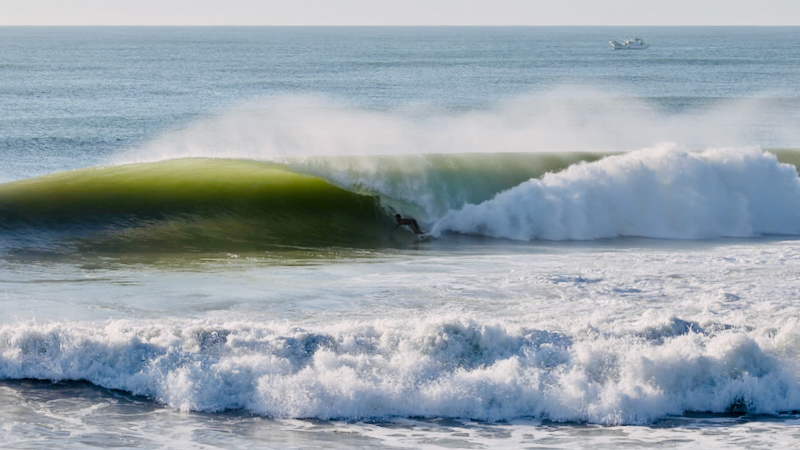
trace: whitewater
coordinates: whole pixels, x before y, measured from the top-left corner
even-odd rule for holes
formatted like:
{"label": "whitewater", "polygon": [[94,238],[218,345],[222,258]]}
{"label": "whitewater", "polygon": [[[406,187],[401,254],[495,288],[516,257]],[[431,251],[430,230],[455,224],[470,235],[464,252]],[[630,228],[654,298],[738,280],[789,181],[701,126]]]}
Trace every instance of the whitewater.
{"label": "whitewater", "polygon": [[[652,448],[792,448],[800,436],[800,175],[797,29],[645,29],[652,49],[622,54],[606,49],[610,28],[186,29],[0,29],[11,63],[0,66],[0,84],[10,87],[0,104],[0,448],[378,448]],[[416,218],[430,237],[421,240],[405,227],[396,228],[395,214]],[[764,42],[785,42],[779,56],[762,52]],[[722,33],[719,49],[693,47]]]}
{"label": "whitewater", "polygon": [[760,150],[711,149],[700,153],[666,147],[633,152],[591,163],[576,164],[559,173],[548,173],[540,179],[532,179],[477,205],[468,204],[459,210],[449,212],[434,224],[433,233],[438,235],[447,230],[520,240],[544,239],[555,240],[579,240],[633,236],[667,239],[695,239],[725,237],[747,237],[775,234],[792,235],[800,229],[800,194],[796,167],[786,164],[779,164],[775,156]]}

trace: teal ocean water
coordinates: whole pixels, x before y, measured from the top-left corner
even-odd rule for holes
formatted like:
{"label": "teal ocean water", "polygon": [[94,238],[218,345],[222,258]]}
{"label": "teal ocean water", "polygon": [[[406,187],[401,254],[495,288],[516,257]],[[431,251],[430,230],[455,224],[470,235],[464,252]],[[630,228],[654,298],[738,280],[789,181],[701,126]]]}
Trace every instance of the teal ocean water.
{"label": "teal ocean water", "polygon": [[[0,448],[308,448],[447,448],[792,447],[800,417],[800,259],[800,28],[617,28],[611,27],[499,28],[80,28],[0,27],[0,357]],[[646,40],[647,50],[614,51],[607,41],[628,36]],[[421,240],[405,227],[395,228],[394,214],[414,217],[430,236]]]}

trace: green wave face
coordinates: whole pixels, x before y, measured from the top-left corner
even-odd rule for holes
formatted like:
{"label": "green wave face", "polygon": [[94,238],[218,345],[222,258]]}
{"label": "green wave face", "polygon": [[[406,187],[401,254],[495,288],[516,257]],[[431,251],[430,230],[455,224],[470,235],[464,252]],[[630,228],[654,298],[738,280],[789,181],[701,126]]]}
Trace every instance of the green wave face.
{"label": "green wave face", "polygon": [[337,187],[319,178],[294,173],[281,166],[249,161],[205,159],[182,159],[162,162],[75,170],[0,185],[0,229],[6,232],[63,229],[79,230],[80,237],[74,240],[79,246],[109,251],[254,249],[278,246],[342,246],[360,248],[388,245],[401,234],[391,233],[394,223],[375,196],[358,194]]}

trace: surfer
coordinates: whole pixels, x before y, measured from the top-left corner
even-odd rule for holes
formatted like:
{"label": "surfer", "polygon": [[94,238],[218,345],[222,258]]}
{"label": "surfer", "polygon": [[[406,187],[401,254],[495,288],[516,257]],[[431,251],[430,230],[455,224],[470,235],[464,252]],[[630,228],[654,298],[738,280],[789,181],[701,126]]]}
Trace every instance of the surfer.
{"label": "surfer", "polygon": [[395,230],[402,225],[407,225],[412,229],[414,233],[419,235],[425,233],[420,229],[418,224],[416,220],[412,218],[402,218],[401,214],[396,214],[395,217],[398,223]]}

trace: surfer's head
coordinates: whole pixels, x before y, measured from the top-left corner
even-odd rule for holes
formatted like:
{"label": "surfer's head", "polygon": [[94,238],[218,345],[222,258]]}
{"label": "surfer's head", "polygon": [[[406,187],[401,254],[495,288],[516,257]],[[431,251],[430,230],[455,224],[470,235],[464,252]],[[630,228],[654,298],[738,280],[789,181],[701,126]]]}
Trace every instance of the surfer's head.
{"label": "surfer's head", "polygon": [[396,214],[395,217],[397,221],[400,221],[402,218],[400,214]]}

